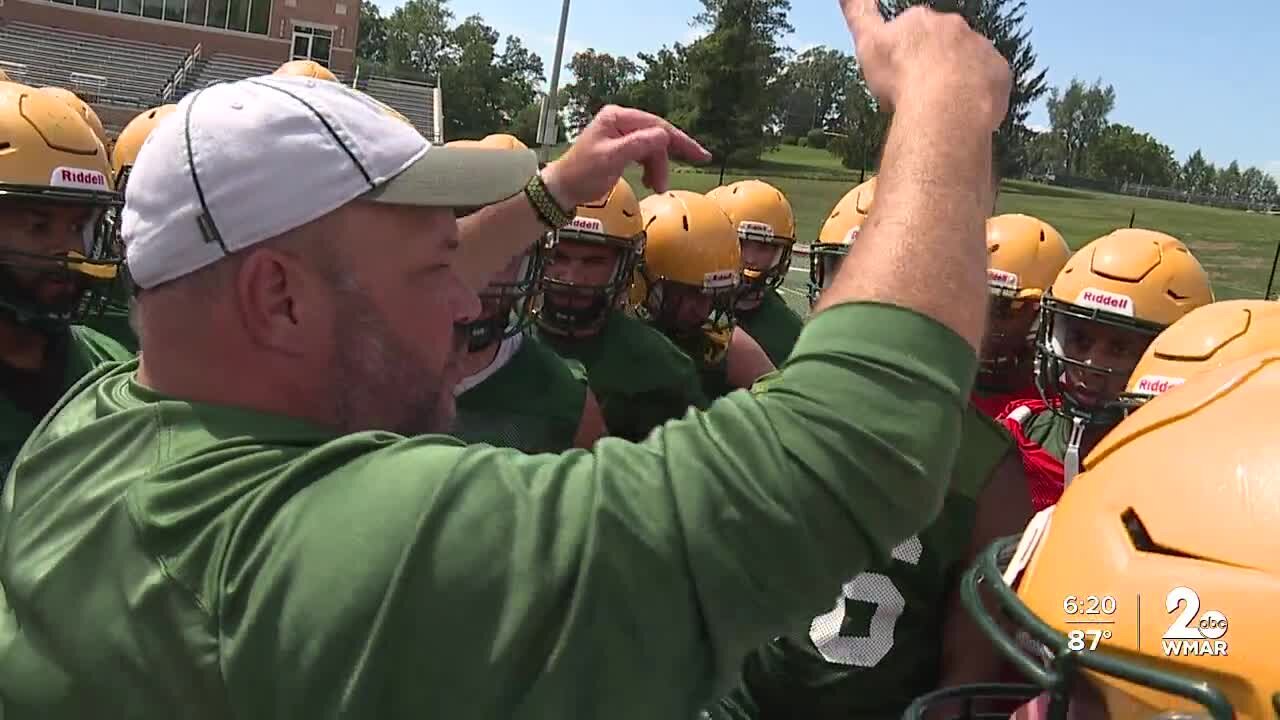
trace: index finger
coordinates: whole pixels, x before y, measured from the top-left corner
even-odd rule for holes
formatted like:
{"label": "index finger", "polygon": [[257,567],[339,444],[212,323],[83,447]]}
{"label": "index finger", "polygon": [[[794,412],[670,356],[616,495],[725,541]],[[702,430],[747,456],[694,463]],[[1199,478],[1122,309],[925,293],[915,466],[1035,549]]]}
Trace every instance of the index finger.
{"label": "index finger", "polygon": [[859,35],[865,34],[876,27],[884,25],[885,21],[880,12],[878,0],[840,0],[841,7],[848,26],[856,42]]}
{"label": "index finger", "polygon": [[636,131],[653,127],[661,128],[668,137],[667,151],[669,155],[691,162],[705,162],[711,159],[711,154],[687,134],[664,119],[652,114],[637,109],[618,107],[614,116],[615,128],[625,135]]}

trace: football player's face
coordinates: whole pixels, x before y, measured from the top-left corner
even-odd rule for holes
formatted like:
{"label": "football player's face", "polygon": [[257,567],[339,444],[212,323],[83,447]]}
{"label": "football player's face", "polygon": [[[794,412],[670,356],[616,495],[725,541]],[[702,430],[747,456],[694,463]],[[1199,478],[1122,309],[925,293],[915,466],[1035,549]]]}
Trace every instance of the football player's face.
{"label": "football player's face", "polygon": [[[596,244],[561,240],[553,246],[544,274],[547,278],[584,287],[598,288],[606,285],[614,278],[620,258],[618,249]],[[590,293],[577,294],[557,293],[565,295],[555,302],[577,309],[588,307],[596,300]]]}
{"label": "football player's face", "polygon": [[335,414],[348,430],[383,429],[410,435],[447,431],[455,411],[453,389],[461,378],[460,360],[465,351],[465,340],[457,325],[475,318],[479,311],[478,296],[459,278],[454,265],[458,242],[457,223],[452,211],[355,203],[343,215],[345,233],[360,241],[342,244],[349,274],[334,291],[330,373],[335,395]]}
{"label": "football player's face", "polygon": [[[49,258],[66,256],[70,252],[85,253],[85,239],[96,216],[97,210],[85,207],[25,204],[0,207],[0,262],[6,266],[10,280],[18,285],[18,290],[40,304],[52,307],[64,305],[76,297],[83,288],[83,282],[77,280],[75,274],[66,271]],[[26,257],[16,257],[7,253],[20,253]]]}
{"label": "football player's face", "polygon": [[668,310],[676,327],[682,330],[693,330],[702,326],[708,319],[714,304],[714,298],[710,295],[702,293],[699,289],[681,285],[668,284],[664,292]]}
{"label": "football player's face", "polygon": [[1025,352],[1031,345],[1029,337],[1039,306],[1037,302],[1015,300],[1005,297],[992,297],[990,305],[987,334],[984,338],[982,356],[984,360],[993,360],[1018,356]]}
{"label": "football player's face", "polygon": [[494,285],[502,285],[509,286],[519,280],[523,279],[528,275],[531,258],[528,253],[514,257],[508,265],[496,274],[492,280],[487,292],[481,292],[481,309],[479,318],[488,318],[499,312],[510,311],[513,301],[512,297],[503,297],[500,290],[494,290]]}
{"label": "football player's face", "polygon": [[1151,337],[1131,329],[1070,317],[1062,317],[1055,321],[1063,324],[1061,337],[1062,349],[1066,357],[1089,366],[1098,367],[1098,371],[1072,364],[1066,368],[1067,391],[1084,405],[1099,406],[1115,399],[1124,389],[1130,375],[1151,341]]}
{"label": "football player's face", "polygon": [[770,270],[779,262],[782,251],[780,246],[753,240],[743,240],[741,244],[742,260],[743,269],[754,269],[762,272]]}

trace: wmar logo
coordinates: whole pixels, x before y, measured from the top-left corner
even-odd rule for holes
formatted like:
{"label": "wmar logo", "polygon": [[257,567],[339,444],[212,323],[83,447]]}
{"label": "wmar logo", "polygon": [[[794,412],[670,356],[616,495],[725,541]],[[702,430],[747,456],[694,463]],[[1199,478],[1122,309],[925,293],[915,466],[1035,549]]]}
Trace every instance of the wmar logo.
{"label": "wmar logo", "polygon": [[1181,612],[1162,636],[1162,648],[1165,656],[1227,656],[1229,643],[1223,639],[1228,630],[1228,618],[1218,610],[1209,610],[1200,616],[1200,599],[1198,593],[1189,587],[1180,586],[1171,590],[1166,597],[1166,613],[1173,613],[1181,608]]}

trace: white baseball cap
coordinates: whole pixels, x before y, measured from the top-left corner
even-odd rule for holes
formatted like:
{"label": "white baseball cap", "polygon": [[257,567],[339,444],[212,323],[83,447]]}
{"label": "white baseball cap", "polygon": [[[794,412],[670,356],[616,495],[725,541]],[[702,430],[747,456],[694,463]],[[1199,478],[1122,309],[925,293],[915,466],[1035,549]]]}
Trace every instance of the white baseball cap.
{"label": "white baseball cap", "polygon": [[196,271],[228,255],[301,226],[358,199],[398,205],[474,208],[496,203],[519,193],[538,168],[532,151],[433,146],[411,126],[372,98],[338,83],[302,77],[266,76],[214,85],[187,95],[147,137],[129,177],[122,219],[122,237],[132,280],[141,288],[149,288]]}

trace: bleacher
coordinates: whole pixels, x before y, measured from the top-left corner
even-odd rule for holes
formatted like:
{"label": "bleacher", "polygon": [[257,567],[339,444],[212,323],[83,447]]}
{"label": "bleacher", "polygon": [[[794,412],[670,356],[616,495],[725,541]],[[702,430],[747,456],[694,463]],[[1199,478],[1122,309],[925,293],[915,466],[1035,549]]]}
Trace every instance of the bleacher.
{"label": "bleacher", "polygon": [[442,128],[435,127],[434,88],[426,84],[374,77],[357,79],[356,87],[388,105],[402,114],[426,137],[434,141],[439,141]]}
{"label": "bleacher", "polygon": [[0,66],[13,80],[34,86],[54,85],[69,88],[91,103],[146,107],[156,104],[158,94],[188,53],[186,48],[126,40],[15,21],[0,23]]}

